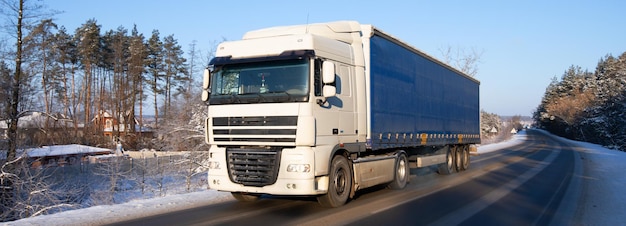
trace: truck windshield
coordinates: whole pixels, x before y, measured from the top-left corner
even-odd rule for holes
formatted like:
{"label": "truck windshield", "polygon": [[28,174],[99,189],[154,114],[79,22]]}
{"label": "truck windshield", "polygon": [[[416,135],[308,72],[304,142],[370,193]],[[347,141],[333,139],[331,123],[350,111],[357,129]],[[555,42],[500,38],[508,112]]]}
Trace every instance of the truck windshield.
{"label": "truck windshield", "polygon": [[226,65],[216,68],[217,70],[212,74],[211,83],[211,93],[210,104],[216,105],[221,104],[258,103],[299,102],[304,102],[308,101],[309,86],[309,64],[307,59],[298,59],[296,60],[289,60],[266,62],[259,62],[230,65]]}

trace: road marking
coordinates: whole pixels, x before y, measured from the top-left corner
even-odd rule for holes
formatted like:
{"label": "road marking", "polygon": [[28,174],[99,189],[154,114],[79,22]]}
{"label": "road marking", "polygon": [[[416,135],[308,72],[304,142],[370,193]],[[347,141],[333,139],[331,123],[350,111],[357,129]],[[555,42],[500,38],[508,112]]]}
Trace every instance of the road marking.
{"label": "road marking", "polygon": [[529,170],[515,179],[507,183],[495,190],[489,193],[467,205],[447,215],[432,223],[431,225],[458,225],[497,201],[507,195],[512,191],[523,184],[527,181],[535,176],[553,162],[561,151],[560,150],[554,151],[542,161],[537,163],[537,167],[533,167]]}

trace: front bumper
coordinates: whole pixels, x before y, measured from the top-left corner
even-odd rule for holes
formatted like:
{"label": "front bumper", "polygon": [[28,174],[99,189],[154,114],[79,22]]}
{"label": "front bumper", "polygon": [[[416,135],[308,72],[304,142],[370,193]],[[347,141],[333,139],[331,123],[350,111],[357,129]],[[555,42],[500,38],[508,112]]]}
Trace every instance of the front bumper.
{"label": "front bumper", "polygon": [[315,159],[313,150],[309,147],[286,148],[281,150],[278,174],[275,183],[263,186],[246,186],[242,184],[233,182],[229,173],[229,169],[227,153],[225,148],[213,146],[210,150],[210,168],[208,174],[209,188],[221,191],[281,195],[317,195],[326,193],[328,186],[328,176],[315,177]]}

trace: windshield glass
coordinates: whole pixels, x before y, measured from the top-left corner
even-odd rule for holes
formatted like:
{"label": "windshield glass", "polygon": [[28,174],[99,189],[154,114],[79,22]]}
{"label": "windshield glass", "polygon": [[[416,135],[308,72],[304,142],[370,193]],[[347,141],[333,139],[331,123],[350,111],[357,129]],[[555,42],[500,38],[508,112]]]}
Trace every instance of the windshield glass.
{"label": "windshield glass", "polygon": [[308,60],[302,59],[290,60],[266,62],[258,62],[223,66],[213,73],[211,81],[211,93],[210,104],[251,103],[258,103],[295,102],[308,101],[309,81],[309,65]]}

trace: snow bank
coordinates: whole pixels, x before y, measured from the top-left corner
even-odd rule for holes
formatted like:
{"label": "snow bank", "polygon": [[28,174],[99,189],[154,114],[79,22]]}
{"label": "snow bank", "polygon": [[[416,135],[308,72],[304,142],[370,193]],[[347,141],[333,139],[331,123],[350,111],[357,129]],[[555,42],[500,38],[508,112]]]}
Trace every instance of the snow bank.
{"label": "snow bank", "polygon": [[576,211],[571,222],[577,225],[623,225],[626,220],[626,195],[623,188],[626,183],[626,176],[623,171],[623,166],[626,162],[626,152],[609,149],[596,144],[570,140],[556,136],[543,131],[555,138],[573,145],[575,150],[579,155],[583,168],[580,172],[575,172],[574,177],[581,181],[581,187],[576,191],[581,193],[577,204]]}
{"label": "snow bank", "polygon": [[131,201],[126,203],[114,205],[104,205],[74,210],[48,215],[38,216],[11,222],[7,222],[6,225],[43,225],[47,226],[62,225],[98,225],[109,224],[133,219],[143,217],[198,207],[226,201],[230,200],[234,200],[230,193],[220,192],[212,190],[194,192],[185,194],[175,195],[157,198]]}
{"label": "snow bank", "polygon": [[84,154],[107,153],[114,153],[114,151],[110,149],[93,147],[82,145],[74,144],[69,145],[62,145],[48,146],[44,146],[40,148],[27,149],[27,153],[29,157],[34,157],[55,156],[65,155]]}
{"label": "snow bank", "polygon": [[503,149],[517,145],[523,143],[527,138],[526,131],[524,130],[518,133],[508,140],[503,142],[487,144],[488,145],[479,145],[478,148],[478,154],[491,152]]}
{"label": "snow bank", "polygon": [[[114,153],[113,149],[100,148],[82,145],[74,144],[66,145],[45,146],[38,148],[33,148],[25,149],[28,157],[40,157],[51,156],[74,155],[82,155],[99,154],[103,154]],[[6,159],[6,150],[2,150],[0,153],[0,159]],[[18,155],[23,153],[24,150],[18,150]]]}

